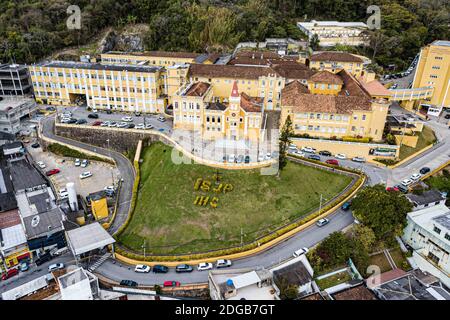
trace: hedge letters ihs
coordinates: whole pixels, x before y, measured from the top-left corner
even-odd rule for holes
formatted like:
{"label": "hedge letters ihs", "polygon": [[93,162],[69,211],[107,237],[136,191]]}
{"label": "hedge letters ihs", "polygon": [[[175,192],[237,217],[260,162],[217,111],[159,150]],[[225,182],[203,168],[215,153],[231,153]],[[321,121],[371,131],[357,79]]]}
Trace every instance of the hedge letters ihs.
{"label": "hedge letters ihs", "polygon": [[[199,191],[200,190],[206,192],[212,191],[217,194],[221,193],[225,193],[229,192],[233,190],[233,184],[225,184],[221,183],[216,187],[211,187],[211,182],[202,178],[198,178],[194,185],[194,191]],[[212,208],[217,208],[219,200],[219,198],[215,196],[211,197],[211,201],[209,196],[201,196],[199,195],[195,197],[194,205],[203,206],[207,206],[208,202]]]}

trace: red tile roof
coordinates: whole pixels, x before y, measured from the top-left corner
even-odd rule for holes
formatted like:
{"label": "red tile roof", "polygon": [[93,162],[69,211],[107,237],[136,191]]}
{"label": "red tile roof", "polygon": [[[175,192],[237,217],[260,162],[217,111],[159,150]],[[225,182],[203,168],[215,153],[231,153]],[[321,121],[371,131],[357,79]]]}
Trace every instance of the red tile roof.
{"label": "red tile roof", "polygon": [[187,96],[193,96],[202,97],[210,87],[210,84],[203,82],[195,82],[197,83],[192,84],[185,94]]}
{"label": "red tile roof", "polygon": [[14,210],[11,210],[0,213],[0,229],[11,227],[17,225],[21,223],[21,220],[17,209],[12,209]]}
{"label": "red tile roof", "polygon": [[315,54],[312,55],[310,59],[312,61],[325,61],[336,62],[334,61],[341,62],[351,62],[362,63],[363,61],[362,59],[356,56],[349,53],[342,52],[338,52],[328,51],[327,52],[323,52]]}
{"label": "red tile roof", "polygon": [[188,73],[190,77],[205,77],[228,78],[251,79],[257,79],[262,76],[276,75],[276,72],[272,68],[268,67],[246,66],[219,65],[198,64],[191,64]]}
{"label": "red tile roof", "polygon": [[310,81],[318,83],[324,83],[329,84],[342,85],[343,81],[339,76],[335,74],[325,70],[326,71],[320,71],[312,75],[309,79]]}
{"label": "red tile roof", "polygon": [[383,284],[397,279],[403,277],[407,275],[407,273],[401,269],[397,268],[390,271],[385,272],[378,275],[373,275],[366,279],[367,286],[370,288],[376,287]]}
{"label": "red tile roof", "polygon": [[250,96],[243,92],[241,94],[240,106],[247,112],[260,112],[262,111],[263,99],[261,98],[250,97]]}

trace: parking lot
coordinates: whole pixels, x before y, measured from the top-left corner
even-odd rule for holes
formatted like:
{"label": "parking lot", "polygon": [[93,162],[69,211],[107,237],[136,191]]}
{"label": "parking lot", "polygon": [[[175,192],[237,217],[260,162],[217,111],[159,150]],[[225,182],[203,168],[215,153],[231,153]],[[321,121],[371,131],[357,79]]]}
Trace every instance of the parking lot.
{"label": "parking lot", "polygon": [[[49,177],[53,183],[57,191],[65,187],[67,182],[74,182],[77,193],[84,197],[93,192],[99,191],[105,187],[113,184],[113,175],[115,183],[120,179],[119,170],[115,167],[104,162],[90,161],[87,167],[75,166],[74,161],[75,159],[58,156],[49,152],[43,152],[41,147],[37,148],[33,148],[27,143],[27,148],[32,157],[35,162],[42,161],[46,167],[41,169],[43,173],[56,168],[60,170],[60,172]],[[91,171],[92,176],[84,179],[80,179],[80,174],[87,171]]]}

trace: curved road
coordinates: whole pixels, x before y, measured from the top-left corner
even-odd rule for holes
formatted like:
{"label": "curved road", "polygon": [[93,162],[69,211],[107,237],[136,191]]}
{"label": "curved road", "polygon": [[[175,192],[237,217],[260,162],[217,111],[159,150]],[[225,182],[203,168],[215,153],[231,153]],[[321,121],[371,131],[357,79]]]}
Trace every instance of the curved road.
{"label": "curved road", "polygon": [[[278,264],[290,258],[294,251],[302,247],[312,247],[321,241],[331,233],[344,229],[353,223],[353,218],[350,212],[345,212],[340,209],[330,215],[330,223],[323,227],[312,226],[272,248],[253,256],[233,261],[233,268],[264,266],[268,268]],[[424,166],[434,169],[449,160],[448,150],[450,150],[450,135],[446,126],[433,120],[426,123],[434,129],[440,142],[428,151],[392,170],[367,163],[359,164],[349,161],[340,161],[342,165],[363,170],[368,175],[368,184],[372,185],[379,183],[393,185],[406,178]],[[133,271],[134,267],[119,262],[112,259],[109,259],[94,271],[114,281],[119,281],[123,279],[129,279],[137,282],[141,285],[148,285],[161,284],[166,280],[179,281],[183,284],[192,283],[204,283],[208,281],[208,272],[199,272],[195,270],[191,273],[184,273],[178,274],[171,268],[168,274],[140,274]],[[124,187],[120,197],[121,204],[116,221],[110,231],[115,231],[124,221],[128,212],[129,204],[134,177],[134,172],[130,162],[118,153],[57,136],[53,135],[53,118],[48,118],[43,121],[43,134],[47,137],[106,155],[111,155],[115,159],[124,180]]]}

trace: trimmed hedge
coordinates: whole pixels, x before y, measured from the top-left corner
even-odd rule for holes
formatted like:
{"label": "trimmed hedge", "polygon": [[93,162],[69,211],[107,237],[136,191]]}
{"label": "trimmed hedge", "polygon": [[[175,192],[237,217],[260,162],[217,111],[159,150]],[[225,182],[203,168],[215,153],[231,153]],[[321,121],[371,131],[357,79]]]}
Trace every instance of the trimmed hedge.
{"label": "trimmed hedge", "polygon": [[[136,260],[143,261],[159,261],[163,262],[184,261],[202,259],[228,255],[251,250],[271,241],[292,230],[316,218],[334,207],[341,202],[356,190],[363,184],[365,177],[362,173],[356,170],[333,166],[312,160],[306,160],[297,156],[292,157],[310,162],[315,163],[338,170],[348,172],[359,176],[355,184],[346,192],[337,197],[333,202],[325,206],[319,211],[317,211],[295,222],[289,224],[267,235],[241,247],[236,247],[202,253],[191,254],[187,255],[162,255],[158,256],[152,255],[147,255],[145,259],[143,255],[130,252],[116,244],[115,252],[125,257]],[[134,164],[136,171],[136,179],[133,188],[133,192],[129,214],[127,219],[114,236],[117,242],[120,235],[125,229],[131,220],[134,211],[139,183],[139,165],[136,161]]]}
{"label": "trimmed hedge", "polygon": [[47,146],[49,151],[57,155],[65,157],[78,158],[86,159],[95,161],[99,161],[109,163],[114,165],[115,163],[114,162],[104,158],[96,156],[89,155],[87,154],[58,143],[52,143]]}

